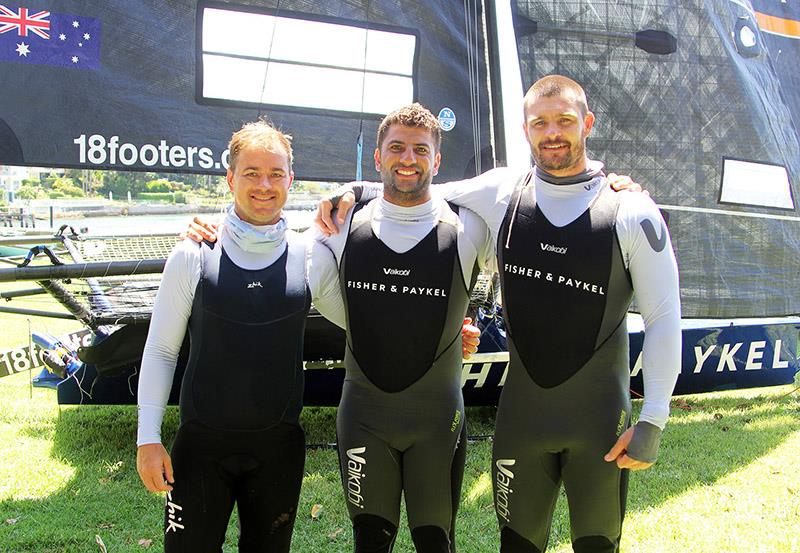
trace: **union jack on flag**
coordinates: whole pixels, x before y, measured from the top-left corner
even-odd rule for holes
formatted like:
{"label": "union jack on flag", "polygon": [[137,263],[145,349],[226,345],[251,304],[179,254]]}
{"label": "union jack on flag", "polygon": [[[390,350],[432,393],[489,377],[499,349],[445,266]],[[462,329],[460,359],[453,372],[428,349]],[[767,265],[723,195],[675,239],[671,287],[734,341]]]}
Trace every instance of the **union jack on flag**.
{"label": "union jack on flag", "polygon": [[0,34],[6,33],[16,29],[18,36],[27,38],[29,31],[45,39],[49,39],[50,22],[46,19],[50,16],[50,11],[41,11],[30,15],[27,8],[20,7],[17,13],[1,4],[0,5]]}
{"label": "union jack on flag", "polygon": [[[95,70],[100,69],[101,53],[102,25],[100,20],[83,14],[70,14],[20,7],[8,8],[13,0],[0,0],[8,2],[7,6],[0,3],[0,63],[9,62]],[[92,3],[86,3],[88,9]]]}

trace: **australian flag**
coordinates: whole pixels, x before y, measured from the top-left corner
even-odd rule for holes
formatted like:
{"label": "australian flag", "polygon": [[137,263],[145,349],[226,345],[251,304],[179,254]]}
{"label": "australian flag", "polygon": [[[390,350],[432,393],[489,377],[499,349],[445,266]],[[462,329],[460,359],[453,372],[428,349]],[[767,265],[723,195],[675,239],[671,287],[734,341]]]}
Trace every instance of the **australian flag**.
{"label": "australian flag", "polygon": [[99,20],[83,16],[54,13],[44,10],[33,10],[23,7],[14,8],[0,3],[0,61],[7,61],[84,69],[99,69],[100,63],[101,26]]}

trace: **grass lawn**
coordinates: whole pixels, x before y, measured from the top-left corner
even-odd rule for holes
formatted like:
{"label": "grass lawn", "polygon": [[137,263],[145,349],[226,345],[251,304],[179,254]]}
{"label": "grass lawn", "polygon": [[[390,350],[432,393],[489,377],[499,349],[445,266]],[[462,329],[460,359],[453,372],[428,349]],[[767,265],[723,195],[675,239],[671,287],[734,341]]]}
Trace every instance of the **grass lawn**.
{"label": "grass lawn", "polygon": [[[622,544],[624,552],[800,552],[800,404],[800,394],[789,386],[728,392],[676,398],[658,464],[653,469],[633,475]],[[162,498],[144,491],[135,470],[136,409],[132,406],[72,406],[59,408],[53,390],[33,389],[30,397],[27,372],[0,378],[0,553],[100,552],[97,535],[110,553],[162,550]],[[293,549],[300,552],[351,552],[352,537],[340,488],[336,453],[330,448],[309,449]],[[470,443],[458,525],[458,550],[463,553],[479,553],[499,550],[489,473],[491,441]],[[335,441],[335,409],[309,407],[302,416],[309,444],[327,444]],[[28,342],[26,317],[0,315],[0,351]],[[554,521],[549,552],[571,552],[565,501],[562,494]],[[467,413],[470,435],[492,434],[494,408],[470,408]],[[73,328],[74,322],[31,319],[33,328],[60,334]],[[165,423],[165,440],[170,442],[177,428],[177,409],[169,408]],[[413,551],[409,533],[403,527],[395,552]],[[225,551],[236,551],[236,524],[231,522]],[[323,506],[321,518],[313,521],[309,513],[316,503]]]}

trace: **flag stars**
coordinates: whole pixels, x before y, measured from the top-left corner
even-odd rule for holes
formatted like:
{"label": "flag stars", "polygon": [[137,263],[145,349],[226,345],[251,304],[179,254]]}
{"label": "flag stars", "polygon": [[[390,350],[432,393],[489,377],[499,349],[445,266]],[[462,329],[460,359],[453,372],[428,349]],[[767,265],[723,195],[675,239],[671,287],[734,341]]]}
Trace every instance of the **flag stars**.
{"label": "flag stars", "polygon": [[20,57],[25,56],[23,57],[27,57],[28,53],[30,53],[29,45],[28,45],[23,42],[18,44],[17,45],[16,51]]}
{"label": "flag stars", "polygon": [[76,20],[75,19],[72,23],[73,28],[78,28],[80,25],[78,21]]}
{"label": "flag stars", "polygon": [[83,45],[83,42],[79,42],[78,45],[80,47],[84,46]]}
{"label": "flag stars", "polygon": [[77,64],[79,60],[78,56],[72,56],[71,60],[73,64]]}
{"label": "flag stars", "polygon": [[66,35],[62,33],[62,34],[59,35],[59,40],[64,41],[66,40]]}
{"label": "flag stars", "polygon": [[84,33],[83,38],[85,40],[90,40],[91,36],[89,33]]}

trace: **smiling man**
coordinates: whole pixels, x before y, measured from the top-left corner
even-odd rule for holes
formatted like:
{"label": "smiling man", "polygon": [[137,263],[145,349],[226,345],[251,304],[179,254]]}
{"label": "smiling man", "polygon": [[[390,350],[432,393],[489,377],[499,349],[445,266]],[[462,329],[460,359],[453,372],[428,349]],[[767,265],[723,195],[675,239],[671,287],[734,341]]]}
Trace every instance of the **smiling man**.
{"label": "smiling man", "polygon": [[[231,138],[227,181],[235,199],[221,227],[219,242],[198,244],[188,239],[178,245],[168,258],[155,306],[142,362],[138,396],[139,410],[137,469],[148,491],[168,491],[165,512],[165,552],[221,552],[232,508],[236,503],[241,527],[239,547],[242,552],[289,552],[305,459],[304,433],[299,424],[303,389],[302,353],[304,328],[311,301],[306,269],[306,243],[287,228],[282,212],[293,177],[291,139],[262,120],[246,125]],[[181,422],[170,455],[161,443],[160,429],[183,337],[188,330],[191,345],[180,397]],[[328,314],[337,313],[336,307],[329,307]],[[323,289],[315,281],[312,290]]]}
{"label": "smiling man", "polygon": [[399,523],[401,495],[405,498],[407,517],[417,552],[448,553],[455,551],[453,532],[464,466],[465,423],[461,381],[461,328],[471,289],[479,270],[491,255],[492,246],[487,228],[470,209],[457,209],[431,196],[430,185],[439,168],[441,132],[436,118],[423,106],[413,103],[387,115],[379,126],[374,163],[383,183],[382,196],[349,215],[343,225],[348,231],[328,237],[319,234],[317,246],[330,248],[337,262],[317,265],[316,269],[332,278],[338,274],[347,314],[346,376],[337,417],[337,435],[344,492],[353,526],[356,553],[392,551]]}

